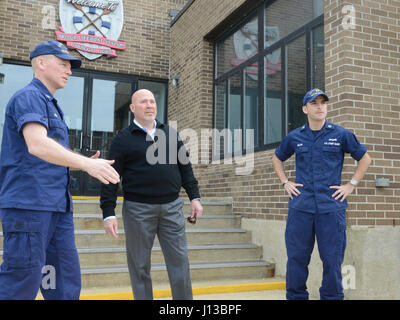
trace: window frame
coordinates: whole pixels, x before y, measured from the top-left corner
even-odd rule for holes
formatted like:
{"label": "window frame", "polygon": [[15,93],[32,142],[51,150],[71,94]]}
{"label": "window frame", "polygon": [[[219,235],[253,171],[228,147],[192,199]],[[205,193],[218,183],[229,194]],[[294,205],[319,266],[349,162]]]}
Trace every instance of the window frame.
{"label": "window frame", "polygon": [[[227,30],[214,39],[213,96],[213,113],[212,126],[216,129],[216,87],[225,81],[225,101],[226,101],[224,118],[225,122],[225,128],[229,128],[228,124],[229,88],[229,78],[240,72],[242,81],[241,115],[240,123],[243,130],[244,119],[244,108],[243,101],[245,92],[244,83],[245,69],[255,63],[258,65],[258,121],[257,123],[258,127],[257,142],[255,143],[254,152],[269,150],[277,147],[281,141],[267,144],[264,143],[264,108],[265,98],[264,94],[265,86],[264,70],[265,66],[264,60],[265,56],[277,50],[281,49],[281,90],[282,112],[282,138],[286,136],[288,132],[288,122],[287,117],[288,113],[287,86],[287,48],[290,43],[305,34],[306,40],[306,73],[305,77],[307,90],[311,89],[312,83],[312,68],[313,64],[312,49],[312,32],[316,28],[324,25],[324,14],[320,15],[268,47],[264,49],[264,28],[265,10],[268,10],[268,6],[278,0],[268,0],[259,4],[258,7],[252,10],[243,18],[233,25]],[[258,18],[258,50],[256,54],[239,65],[222,74],[217,77],[217,53],[217,46],[236,32],[247,23],[251,21],[256,15]],[[245,144],[242,142],[242,154],[246,154]],[[244,143],[244,129],[243,131],[242,138]],[[224,155],[220,155],[220,159],[224,159]]]}

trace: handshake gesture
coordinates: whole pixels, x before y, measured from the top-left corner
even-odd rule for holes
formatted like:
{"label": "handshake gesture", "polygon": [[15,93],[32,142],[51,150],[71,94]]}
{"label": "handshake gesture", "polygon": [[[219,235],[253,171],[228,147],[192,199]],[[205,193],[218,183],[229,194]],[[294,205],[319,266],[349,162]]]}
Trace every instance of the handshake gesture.
{"label": "handshake gesture", "polygon": [[109,184],[110,183],[115,184],[119,182],[120,178],[118,172],[111,166],[114,162],[114,160],[107,160],[99,158],[101,152],[97,151],[92,157],[88,158],[87,165],[82,169],[90,175],[105,184]]}

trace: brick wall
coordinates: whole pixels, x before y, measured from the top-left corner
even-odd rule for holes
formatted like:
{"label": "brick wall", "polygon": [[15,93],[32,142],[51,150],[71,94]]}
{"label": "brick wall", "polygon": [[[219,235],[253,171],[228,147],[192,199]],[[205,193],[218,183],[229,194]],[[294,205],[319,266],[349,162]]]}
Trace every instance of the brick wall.
{"label": "brick wall", "polygon": [[[352,224],[363,225],[400,225],[400,105],[400,95],[399,91],[400,79],[400,49],[400,1],[383,0],[369,1],[364,0],[348,1],[329,1],[325,4],[325,28],[326,86],[327,94],[332,97],[329,110],[330,120],[351,130],[356,134],[360,141],[368,146],[372,163],[364,180],[349,199],[348,222]],[[355,28],[345,30],[342,25],[344,15],[341,11],[344,5],[353,4],[355,11]],[[348,180],[354,170],[354,162],[348,157],[343,175]],[[375,188],[375,179],[381,177],[390,179],[390,188]]]}
{"label": "brick wall", "polygon": [[[137,75],[164,79],[168,79],[169,73],[169,56],[171,51],[170,38],[170,18],[169,13],[171,9],[179,10],[186,4],[187,0],[123,0],[124,10],[124,25],[119,40],[126,42],[127,46],[126,50],[117,50],[117,57],[113,58],[102,57],[91,61],[81,56],[78,52],[71,50],[73,55],[83,59],[82,69],[86,69]],[[29,61],[29,53],[39,42],[56,39],[54,30],[43,30],[42,21],[46,14],[43,10],[45,6],[53,6],[55,10],[55,25],[57,29],[60,25],[58,8],[59,0],[1,0],[0,5],[0,35],[1,51],[5,58],[23,61]]]}
{"label": "brick wall", "polygon": [[[343,126],[355,132],[360,141],[368,146],[373,162],[366,176],[354,193],[349,197],[348,224],[373,226],[380,225],[400,225],[400,127],[399,89],[400,1],[388,0],[369,1],[359,0],[349,2],[333,0],[327,0],[325,4],[325,83],[327,93],[330,97],[328,120]],[[179,86],[170,88],[169,120],[178,121],[178,129],[193,128],[200,132],[201,128],[212,128],[213,110],[213,44],[204,40],[204,36],[244,1],[230,1],[222,5],[219,1],[203,0],[194,2],[188,9],[174,24],[171,31],[172,48],[171,59],[171,73],[179,74],[182,82]],[[251,218],[257,218],[271,220],[285,220],[287,213],[287,197],[274,173],[271,161],[273,150],[254,153],[254,170],[251,175],[241,176],[236,175],[234,170],[240,166],[234,159],[232,165],[211,163],[194,165],[203,197],[233,197],[235,213]],[[356,30],[343,30],[342,21],[345,16],[342,12],[342,7],[353,3],[356,14]],[[343,181],[348,181],[355,169],[356,162],[347,155],[343,175]],[[381,177],[390,178],[390,188],[375,188],[375,179]],[[294,178],[294,158],[284,164],[290,180]],[[206,160],[211,156],[203,149],[202,153]]]}

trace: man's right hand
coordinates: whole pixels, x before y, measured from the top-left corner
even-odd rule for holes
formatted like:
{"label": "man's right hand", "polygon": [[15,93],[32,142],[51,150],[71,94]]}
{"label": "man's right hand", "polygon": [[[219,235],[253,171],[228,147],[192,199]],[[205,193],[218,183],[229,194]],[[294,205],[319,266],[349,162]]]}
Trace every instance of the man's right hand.
{"label": "man's right hand", "polygon": [[90,175],[105,184],[113,183],[114,184],[119,183],[120,179],[118,172],[111,166],[114,162],[114,160],[107,160],[99,158],[87,158],[87,164],[85,167],[85,171]]}
{"label": "man's right hand", "polygon": [[284,188],[288,194],[291,200],[293,200],[293,195],[297,197],[297,196],[301,194],[301,192],[296,188],[299,187],[303,187],[303,184],[299,184],[291,181],[289,181],[285,183]]}
{"label": "man's right hand", "polygon": [[115,218],[111,218],[104,221],[104,229],[109,236],[113,238],[117,238],[118,234],[118,224],[116,216]]}

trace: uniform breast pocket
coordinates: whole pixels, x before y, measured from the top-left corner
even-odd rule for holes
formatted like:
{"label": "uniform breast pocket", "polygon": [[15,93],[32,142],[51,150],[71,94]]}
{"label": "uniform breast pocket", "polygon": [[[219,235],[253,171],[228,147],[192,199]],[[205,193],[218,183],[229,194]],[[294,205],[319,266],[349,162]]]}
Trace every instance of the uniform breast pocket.
{"label": "uniform breast pocket", "polygon": [[296,154],[296,161],[300,163],[301,163],[310,158],[310,151],[309,147],[303,146],[299,146],[301,147],[297,147],[295,152]]}
{"label": "uniform breast pocket", "polygon": [[49,118],[49,131],[48,133],[49,137],[53,138],[54,139],[58,142],[62,144],[65,144],[68,136],[68,130],[66,125],[62,120],[58,119]]}
{"label": "uniform breast pocket", "polygon": [[339,161],[343,158],[343,152],[340,146],[323,146],[322,148],[323,158],[329,162],[334,161],[334,162]]}

